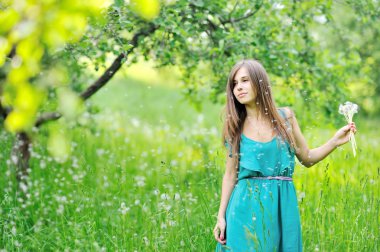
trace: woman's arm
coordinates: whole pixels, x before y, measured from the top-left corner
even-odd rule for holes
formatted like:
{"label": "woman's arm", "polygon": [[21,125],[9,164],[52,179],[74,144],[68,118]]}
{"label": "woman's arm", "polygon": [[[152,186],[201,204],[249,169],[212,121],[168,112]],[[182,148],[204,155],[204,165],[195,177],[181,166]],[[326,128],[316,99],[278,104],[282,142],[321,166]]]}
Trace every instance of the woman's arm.
{"label": "woman's arm", "polygon": [[292,127],[293,134],[296,142],[296,155],[301,164],[307,167],[310,167],[322,160],[327,156],[337,147],[349,141],[349,133],[351,129],[355,134],[356,130],[355,124],[347,125],[338,130],[336,134],[331,138],[327,142],[321,146],[313,149],[309,149],[305,139],[301,131],[294,113],[290,108],[286,107],[285,109],[287,117],[291,123]]}
{"label": "woman's arm", "polygon": [[227,152],[226,163],[226,169],[223,177],[222,186],[221,200],[219,209],[218,214],[218,218],[225,218],[225,213],[231,193],[236,183],[237,175],[236,169],[233,166],[233,158],[228,156],[230,155]]}
{"label": "woman's arm", "polygon": [[226,227],[225,214],[228,203],[233,189],[236,183],[237,173],[233,166],[233,159],[227,151],[226,171],[223,177],[221,201],[219,209],[217,223],[214,229],[214,236],[217,241],[222,244],[226,244],[225,233]]}

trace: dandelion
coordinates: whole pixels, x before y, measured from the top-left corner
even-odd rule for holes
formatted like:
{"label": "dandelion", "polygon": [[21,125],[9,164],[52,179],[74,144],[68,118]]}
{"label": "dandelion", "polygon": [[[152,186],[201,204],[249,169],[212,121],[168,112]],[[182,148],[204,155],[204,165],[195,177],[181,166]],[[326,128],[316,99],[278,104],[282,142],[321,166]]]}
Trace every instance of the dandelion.
{"label": "dandelion", "polygon": [[120,211],[122,215],[125,215],[130,209],[128,206],[127,208],[124,202],[122,202],[120,208],[118,209],[119,213]]}
{"label": "dandelion", "polygon": [[175,193],[174,198],[176,200],[180,200],[181,198],[181,197],[179,193]]}
{"label": "dandelion", "polygon": [[169,220],[168,222],[169,226],[177,226],[177,222],[174,220]]}
{"label": "dandelion", "polygon": [[[358,105],[348,101],[343,104],[345,105],[340,104],[339,107],[339,113],[344,115],[347,122],[350,123],[352,122],[353,115],[358,112],[359,107],[358,106]],[[353,152],[354,154],[354,158],[356,155],[356,148],[357,148],[355,139],[354,135],[351,130],[350,132],[349,139],[352,145]]]}
{"label": "dandelion", "polygon": [[64,205],[60,204],[62,205],[59,205],[58,209],[56,211],[58,215],[62,215],[64,212]]}
{"label": "dandelion", "polygon": [[143,239],[146,246],[148,246],[150,242],[149,243],[149,239],[145,236],[144,235]]}
{"label": "dandelion", "polygon": [[170,199],[168,194],[164,193],[162,194],[160,195],[162,196],[160,196],[162,200],[169,200]]}
{"label": "dandelion", "polygon": [[145,186],[145,182],[146,178],[143,176],[135,176],[134,178],[136,182],[136,186],[139,187],[143,187]]}
{"label": "dandelion", "polygon": [[13,226],[11,230],[12,235],[15,236],[16,236],[17,232],[17,230],[15,226]]}
{"label": "dandelion", "polygon": [[153,192],[153,194],[157,196],[159,194],[159,190],[158,189],[154,189]]}
{"label": "dandelion", "polygon": [[303,200],[305,197],[306,196],[305,192],[301,192],[299,195],[299,201]]}

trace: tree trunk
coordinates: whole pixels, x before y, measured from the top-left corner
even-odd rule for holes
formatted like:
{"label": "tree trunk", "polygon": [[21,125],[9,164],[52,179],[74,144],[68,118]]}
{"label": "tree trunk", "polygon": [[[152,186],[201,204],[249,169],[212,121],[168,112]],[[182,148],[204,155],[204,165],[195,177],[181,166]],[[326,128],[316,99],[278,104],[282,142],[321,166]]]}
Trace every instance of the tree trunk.
{"label": "tree trunk", "polygon": [[23,182],[24,185],[26,185],[26,181],[28,177],[30,169],[29,168],[30,150],[31,144],[31,140],[29,136],[28,136],[26,132],[21,132],[16,135],[16,138],[12,149],[11,160],[16,167],[16,176],[17,180],[21,186],[20,182]]}

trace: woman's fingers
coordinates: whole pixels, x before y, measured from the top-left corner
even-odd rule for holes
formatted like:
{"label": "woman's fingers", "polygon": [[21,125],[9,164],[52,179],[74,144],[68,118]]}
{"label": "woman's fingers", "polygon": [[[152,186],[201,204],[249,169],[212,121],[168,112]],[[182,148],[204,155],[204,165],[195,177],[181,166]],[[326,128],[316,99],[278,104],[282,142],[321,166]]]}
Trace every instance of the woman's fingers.
{"label": "woman's fingers", "polygon": [[225,236],[224,238],[225,230],[224,228],[221,228],[220,238],[223,242],[225,238]]}
{"label": "woman's fingers", "polygon": [[226,242],[224,235],[225,235],[225,228],[224,227],[220,228],[221,233],[220,231],[220,236],[219,237],[222,244],[225,244]]}
{"label": "woman's fingers", "polygon": [[350,122],[352,123],[349,123],[349,127],[352,132],[353,130],[353,133],[356,133],[357,129],[356,130],[356,126],[354,122]]}
{"label": "woman's fingers", "polygon": [[216,226],[214,229],[214,236],[217,241],[221,243],[221,241],[219,237],[219,228]]}
{"label": "woman's fingers", "polygon": [[[225,242],[224,235],[224,229],[220,228],[217,225],[214,229],[214,236],[217,241],[222,244],[225,244],[226,240]],[[220,230],[221,232],[218,231]]]}

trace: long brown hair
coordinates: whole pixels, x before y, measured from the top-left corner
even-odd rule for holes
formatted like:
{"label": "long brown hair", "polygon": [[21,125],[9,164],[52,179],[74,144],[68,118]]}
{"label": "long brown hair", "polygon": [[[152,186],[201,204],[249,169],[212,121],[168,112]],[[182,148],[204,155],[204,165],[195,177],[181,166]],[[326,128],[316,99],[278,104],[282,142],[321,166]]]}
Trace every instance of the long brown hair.
{"label": "long brown hair", "polygon": [[266,115],[265,120],[270,120],[272,126],[276,133],[277,141],[277,146],[279,146],[278,136],[279,138],[290,143],[290,151],[295,152],[295,142],[293,134],[287,131],[285,121],[278,113],[271,91],[269,78],[267,72],[259,61],[251,59],[245,59],[236,63],[233,67],[230,73],[227,81],[226,90],[227,101],[224,110],[224,119],[222,139],[223,144],[228,143],[234,159],[234,167],[238,170],[241,135],[243,130],[243,124],[247,116],[245,105],[240,103],[233,94],[234,84],[234,79],[237,71],[243,67],[247,68],[252,87],[256,94],[256,102],[260,115]]}

